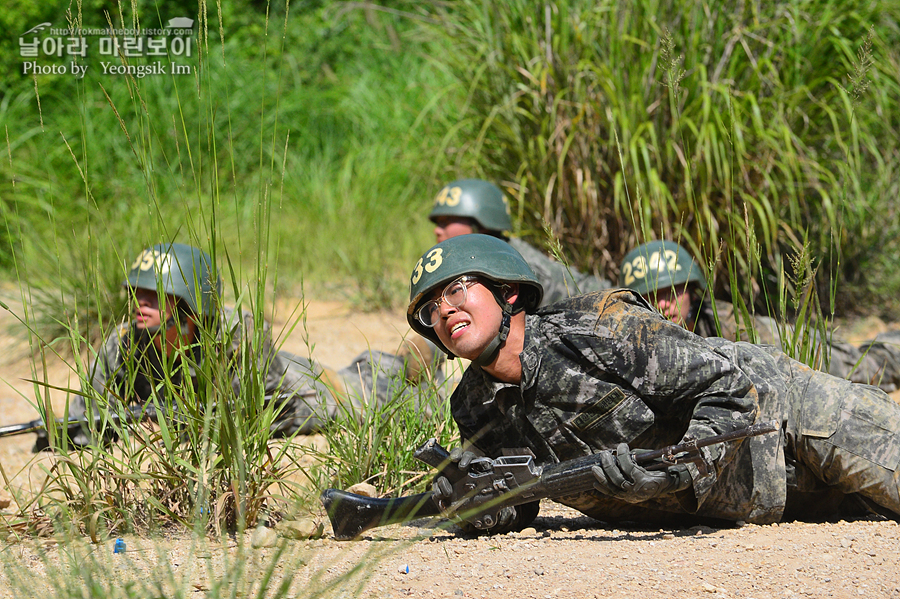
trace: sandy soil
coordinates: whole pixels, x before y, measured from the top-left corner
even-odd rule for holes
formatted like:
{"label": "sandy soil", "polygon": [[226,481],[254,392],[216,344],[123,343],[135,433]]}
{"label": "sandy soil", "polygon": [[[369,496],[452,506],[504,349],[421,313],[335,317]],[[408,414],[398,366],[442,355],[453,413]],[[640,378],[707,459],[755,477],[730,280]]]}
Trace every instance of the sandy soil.
{"label": "sandy soil", "polygon": [[[333,541],[327,522],[323,539],[287,541],[296,561],[286,556],[275,575],[296,574],[295,591],[298,596],[320,591],[329,596],[406,597],[520,597],[546,598],[615,597],[709,597],[780,598],[809,597],[900,597],[900,525],[877,518],[816,524],[798,523],[718,529],[703,527],[677,530],[617,528],[598,523],[560,505],[545,501],[534,526],[520,533],[487,538],[465,538],[456,527],[425,520],[370,531],[358,542]],[[338,369],[366,349],[393,351],[408,328],[402,311],[360,315],[343,303],[314,301],[307,306],[307,332],[319,362]],[[25,379],[45,376],[43,369],[36,369],[20,339],[6,329],[16,323],[9,313],[0,309],[0,339],[5,349],[0,361],[0,425],[35,419],[38,413],[25,398],[34,398],[33,384]],[[140,539],[127,537],[130,575],[138,577],[162,565],[182,574],[192,596],[203,597],[211,584],[207,567],[190,566],[198,550],[190,539]],[[30,453],[33,434],[0,439],[0,464],[10,488],[37,488],[54,457],[46,453],[36,457]],[[0,544],[0,550],[36,573],[59,560],[60,547],[29,542]],[[58,386],[72,385],[76,379],[65,364],[48,356],[46,379]],[[886,328],[882,321],[846,324],[846,330],[859,341]],[[285,338],[284,349],[308,356],[309,345],[299,325]],[[204,549],[204,559],[217,563],[238,550],[233,542]],[[275,330],[280,332],[292,314],[293,303],[279,300],[275,313]],[[63,409],[65,393],[49,391],[56,410]],[[253,550],[262,564],[275,549],[264,547]],[[113,552],[111,542],[88,549],[95,553]],[[0,597],[13,596],[11,589],[0,588]],[[45,547],[49,562],[36,550]],[[355,565],[364,564],[362,571],[354,574]]]}

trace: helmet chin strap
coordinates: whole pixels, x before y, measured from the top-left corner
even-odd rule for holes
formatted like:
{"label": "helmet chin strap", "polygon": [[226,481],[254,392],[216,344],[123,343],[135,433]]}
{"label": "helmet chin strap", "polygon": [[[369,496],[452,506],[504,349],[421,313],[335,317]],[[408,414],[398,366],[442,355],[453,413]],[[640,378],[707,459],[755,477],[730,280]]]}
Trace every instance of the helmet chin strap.
{"label": "helmet chin strap", "polygon": [[160,337],[160,332],[164,338],[165,332],[180,322],[181,326],[184,327],[187,325],[187,318],[177,319],[174,313],[164,322],[159,325],[137,329],[138,331],[138,341],[139,345],[154,345],[153,340],[159,338],[161,342],[157,349],[162,350],[162,346],[165,342],[165,339]]}
{"label": "helmet chin strap", "polygon": [[485,348],[480,355],[471,362],[479,367],[483,367],[491,363],[496,357],[501,347],[506,340],[510,331],[511,317],[513,313],[513,307],[501,294],[499,290],[491,290],[502,311],[502,318],[498,333]]}

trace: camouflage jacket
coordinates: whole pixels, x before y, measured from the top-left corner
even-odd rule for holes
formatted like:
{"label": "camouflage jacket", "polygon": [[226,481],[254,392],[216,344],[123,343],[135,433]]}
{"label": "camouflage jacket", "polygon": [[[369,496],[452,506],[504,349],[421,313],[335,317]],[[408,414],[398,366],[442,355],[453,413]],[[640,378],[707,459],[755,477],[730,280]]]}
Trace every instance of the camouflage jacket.
{"label": "camouflage jacket", "polygon": [[[886,392],[893,392],[900,388],[900,331],[890,331],[858,346],[835,338],[828,338],[828,374],[860,383],[876,385]],[[698,312],[694,332],[703,337],[714,337],[719,336],[732,341],[749,341],[745,323],[739,327],[734,312],[734,306],[728,302],[715,299],[715,314],[711,305],[705,301]],[[793,335],[793,327],[788,324],[778,326],[776,319],[760,315],[751,315],[753,326],[758,336],[759,343],[782,347],[782,334]],[[718,320],[721,334],[716,331],[716,316]]]}
{"label": "camouflage jacket", "polygon": [[568,269],[563,265],[521,239],[512,238],[508,240],[511,246],[519,252],[535,273],[544,291],[542,306],[546,306],[568,297],[605,289],[611,288],[612,284],[606,280],[582,273],[574,269]]}
{"label": "camouflage jacket", "polygon": [[[327,422],[367,404],[380,404],[400,396],[420,400],[421,391],[440,387],[443,380],[442,372],[428,372],[426,377],[421,371],[434,366],[421,360],[434,360],[432,355],[397,355],[374,351],[364,351],[349,365],[338,371],[323,367],[310,359],[274,349],[269,323],[265,323],[259,337],[252,337],[256,330],[253,315],[245,310],[240,312],[225,308],[222,313],[217,336],[223,350],[224,370],[236,397],[241,397],[242,380],[247,381],[251,368],[262,374],[261,385],[265,395],[285,402],[272,428],[288,433],[316,431]],[[167,400],[156,390],[162,386],[161,366],[155,349],[143,349],[134,341],[130,324],[124,324],[111,334],[100,349],[90,371],[92,387],[109,399],[116,397],[132,402],[142,403],[158,393],[160,402]],[[169,364],[169,380],[176,386],[186,385],[188,377],[194,390],[199,383],[196,368],[204,358],[198,351],[188,363]],[[70,404],[70,416],[80,418],[85,411],[84,399],[78,395]],[[259,344],[259,350],[253,346],[254,341]]]}
{"label": "camouflage jacket", "polygon": [[[248,347],[241,340],[255,332],[254,318],[250,312],[224,308],[216,335],[225,350],[225,362],[234,394],[239,395],[241,384],[241,369],[252,365],[263,373],[264,394],[295,393],[310,397],[326,392],[319,380],[324,370],[308,360],[292,356],[290,365],[286,355],[274,350],[269,324],[265,322],[261,337],[260,350],[251,349],[252,359],[246,364],[241,354],[242,347]],[[159,374],[162,368],[155,351],[142,351],[133,338],[130,323],[124,323],[107,337],[90,369],[91,384],[97,392],[108,396],[112,395],[129,401],[144,402],[153,396],[162,379]],[[203,358],[196,349],[192,364],[174,364],[170,370],[170,379],[177,385],[185,384],[185,374],[196,390],[198,382],[195,367]],[[74,416],[83,413],[84,405],[82,400],[72,405],[70,411]]]}
{"label": "camouflage jacket", "polygon": [[[656,449],[692,438],[703,438],[748,426],[759,420],[787,420],[788,406],[810,382],[792,380],[793,362],[775,348],[700,337],[664,319],[637,294],[625,289],[594,293],[563,301],[527,316],[525,344],[521,355],[522,381],[518,386],[499,382],[479,368],[470,365],[451,398],[451,411],[464,439],[486,455],[497,458],[504,448],[528,448],[541,463],[564,461],[597,452],[625,441],[633,448]],[[649,508],[755,522],[778,521],[785,506],[786,482],[783,435],[770,434],[703,450],[711,467],[705,476],[692,467],[693,490],[639,505],[642,510]],[[594,492],[560,501],[590,514],[590,504],[606,499]],[[822,410],[836,412],[823,397]]]}

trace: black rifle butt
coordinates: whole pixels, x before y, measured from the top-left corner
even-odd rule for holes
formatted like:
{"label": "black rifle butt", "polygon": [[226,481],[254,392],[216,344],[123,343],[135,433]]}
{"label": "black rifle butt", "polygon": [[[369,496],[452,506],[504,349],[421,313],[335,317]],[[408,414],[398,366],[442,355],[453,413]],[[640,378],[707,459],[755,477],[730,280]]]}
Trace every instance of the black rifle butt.
{"label": "black rifle butt", "polygon": [[336,489],[327,489],[320,496],[332,525],[335,540],[347,540],[354,539],[367,530],[385,525],[404,522],[418,518],[441,515],[440,510],[432,498],[432,492],[396,498],[371,498]]}

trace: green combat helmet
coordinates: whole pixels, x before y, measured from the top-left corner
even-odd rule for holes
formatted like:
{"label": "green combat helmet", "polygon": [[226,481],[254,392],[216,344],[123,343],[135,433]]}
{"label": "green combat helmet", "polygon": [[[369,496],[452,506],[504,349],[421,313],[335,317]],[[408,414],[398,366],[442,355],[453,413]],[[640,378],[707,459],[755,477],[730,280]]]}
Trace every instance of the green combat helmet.
{"label": "green combat helmet", "polygon": [[472,218],[483,231],[509,232],[512,228],[508,202],[501,189],[492,183],[477,179],[464,179],[451,182],[439,191],[428,219],[436,222],[437,218],[445,216]]}
{"label": "green combat helmet", "polygon": [[[412,272],[410,282],[410,301],[407,313],[408,322],[415,331],[432,341],[451,357],[455,357],[441,342],[434,329],[422,323],[417,316],[418,311],[435,289],[441,289],[464,274],[478,276],[497,284],[488,286],[503,311],[503,319],[497,336],[474,362],[480,366],[491,362],[508,334],[512,315],[521,311],[532,312],[538,307],[543,295],[543,289],[535,274],[519,253],[505,241],[488,235],[472,234],[450,238],[429,249],[417,262]],[[499,288],[506,283],[518,283],[520,288],[519,297],[513,306],[505,301]]]}
{"label": "green combat helmet", "polygon": [[201,250],[184,244],[173,243],[156,245],[143,251],[131,265],[124,285],[133,288],[140,288],[155,291],[161,288],[164,293],[182,299],[193,313],[204,319],[211,317],[214,307],[213,298],[221,295],[221,281],[217,279],[213,281],[212,269],[210,256]]}
{"label": "green combat helmet", "polygon": [[619,281],[620,286],[630,288],[642,295],[653,293],[661,288],[675,287],[689,283],[697,283],[701,289],[706,289],[707,283],[701,268],[686,249],[672,241],[654,241],[639,246],[627,254],[621,266]]}

